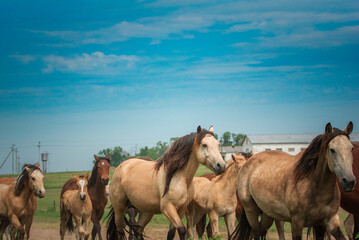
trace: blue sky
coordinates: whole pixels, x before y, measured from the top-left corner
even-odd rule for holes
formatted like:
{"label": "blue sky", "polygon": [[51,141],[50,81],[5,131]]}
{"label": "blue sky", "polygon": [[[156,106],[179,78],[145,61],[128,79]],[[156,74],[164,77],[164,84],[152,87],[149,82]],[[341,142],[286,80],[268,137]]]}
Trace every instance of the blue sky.
{"label": "blue sky", "polygon": [[[358,1],[209,1],[199,0],[117,1],[33,1],[0,1],[0,135],[0,164],[8,154],[11,144],[16,144],[19,150],[20,162],[34,163],[37,159],[37,142],[41,140],[41,151],[49,152],[49,171],[57,171],[91,169],[92,154],[106,147],[120,146],[132,153],[144,145],[152,146],[158,141],[167,141],[172,137],[181,136],[194,131],[199,124],[206,128],[213,124],[218,135],[226,131],[250,134],[277,133],[321,133],[329,120],[335,127],[344,128],[350,120],[354,122],[354,131],[357,132],[359,112],[359,5]],[[11,172],[11,165],[8,161],[0,173]]]}

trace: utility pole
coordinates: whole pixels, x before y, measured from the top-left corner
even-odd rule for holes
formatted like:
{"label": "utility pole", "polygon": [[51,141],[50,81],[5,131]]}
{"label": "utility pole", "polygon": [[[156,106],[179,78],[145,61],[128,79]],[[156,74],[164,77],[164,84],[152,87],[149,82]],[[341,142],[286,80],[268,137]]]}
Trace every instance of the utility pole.
{"label": "utility pole", "polygon": [[15,152],[15,171],[18,175],[19,172],[18,165],[18,151],[16,147]]}
{"label": "utility pole", "polygon": [[12,174],[14,174],[14,148],[15,144],[12,144],[11,150],[12,154]]}
{"label": "utility pole", "polygon": [[40,164],[41,159],[40,148],[40,140],[38,143],[38,161]]}

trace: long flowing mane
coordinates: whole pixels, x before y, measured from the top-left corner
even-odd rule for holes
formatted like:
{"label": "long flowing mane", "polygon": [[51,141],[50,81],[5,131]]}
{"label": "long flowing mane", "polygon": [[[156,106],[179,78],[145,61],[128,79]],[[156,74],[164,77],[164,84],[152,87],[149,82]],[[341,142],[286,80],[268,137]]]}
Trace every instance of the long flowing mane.
{"label": "long flowing mane", "polygon": [[41,169],[35,165],[29,164],[24,164],[23,168],[22,169],[22,173],[17,177],[14,189],[15,196],[19,196],[24,188],[25,188],[25,183],[28,181],[29,177],[29,173],[30,175],[33,171],[38,170],[42,173]]}
{"label": "long flowing mane", "polygon": [[105,157],[98,157],[98,159],[95,163],[92,170],[91,176],[88,181],[88,189],[94,186],[95,186],[97,180],[98,174],[97,163],[102,160],[105,160],[109,162],[107,163],[110,163],[110,159],[109,159]]}
{"label": "long flowing mane", "polygon": [[213,135],[213,133],[205,129],[201,129],[200,133],[192,133],[184,136],[180,138],[173,142],[169,148],[157,161],[155,165],[155,170],[159,170],[163,164],[166,172],[166,183],[164,192],[163,196],[165,196],[168,191],[171,180],[175,173],[185,167],[188,161],[194,146],[199,144],[206,135],[209,134]]}
{"label": "long flowing mane", "polygon": [[302,179],[306,177],[310,173],[314,171],[317,165],[319,156],[323,153],[324,155],[330,141],[334,138],[340,135],[344,135],[348,137],[349,139],[349,135],[339,129],[335,128],[334,127],[332,132],[329,136],[326,134],[321,134],[314,138],[299,160],[295,169],[294,172],[295,181],[297,182]]}

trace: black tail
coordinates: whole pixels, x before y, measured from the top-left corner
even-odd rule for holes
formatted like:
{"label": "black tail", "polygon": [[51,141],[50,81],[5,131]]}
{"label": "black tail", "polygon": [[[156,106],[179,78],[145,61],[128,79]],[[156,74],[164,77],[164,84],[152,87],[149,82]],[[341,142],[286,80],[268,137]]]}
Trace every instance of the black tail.
{"label": "black tail", "polygon": [[[115,221],[115,214],[112,206],[110,206],[110,211],[108,215],[107,215],[105,219],[109,219],[107,221],[107,231],[106,236],[107,240],[127,240],[125,233],[122,234],[121,239],[118,238],[116,226]],[[142,240],[144,239],[142,233],[142,227],[138,225],[133,225],[129,223],[128,219],[124,216],[124,223],[122,227],[124,231],[122,232],[126,232],[129,233],[129,231],[124,227],[127,225],[133,231],[135,239]]]}
{"label": "black tail", "polygon": [[198,236],[198,238],[202,238],[203,235],[205,230],[206,224],[206,218],[207,214],[204,214],[201,219],[196,225],[196,229]]}
{"label": "black tail", "polygon": [[241,216],[240,221],[233,233],[231,235],[231,239],[234,240],[249,240],[250,238],[252,228],[251,227],[246,216],[245,210],[243,209]]}
{"label": "black tail", "polygon": [[70,216],[66,224],[66,229],[70,232],[74,232],[74,227],[73,222],[72,215],[70,212]]}

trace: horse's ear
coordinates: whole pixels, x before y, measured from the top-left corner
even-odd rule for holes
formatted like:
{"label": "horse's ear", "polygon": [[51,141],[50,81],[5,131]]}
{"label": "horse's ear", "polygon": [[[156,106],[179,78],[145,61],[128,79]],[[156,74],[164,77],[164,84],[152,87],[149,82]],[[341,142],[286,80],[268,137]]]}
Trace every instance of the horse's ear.
{"label": "horse's ear", "polygon": [[325,132],[327,136],[328,135],[332,134],[333,130],[331,125],[330,122],[328,122],[325,128]]}
{"label": "horse's ear", "polygon": [[87,172],[85,176],[86,180],[90,179],[89,178],[89,172]]}
{"label": "horse's ear", "polygon": [[40,168],[40,163],[38,161],[36,164],[36,167]]}
{"label": "horse's ear", "polygon": [[111,155],[110,154],[105,157],[109,160],[111,159]]}
{"label": "horse's ear", "polygon": [[73,178],[76,182],[78,179],[78,177],[74,175],[72,175]]}
{"label": "horse's ear", "polygon": [[348,135],[350,135],[353,129],[353,125],[352,121],[350,121],[347,126],[343,132],[344,132]]}
{"label": "horse's ear", "polygon": [[209,132],[214,133],[214,129],[212,124],[209,129]]}
{"label": "horse's ear", "polygon": [[97,155],[94,154],[94,158],[97,162],[98,160],[98,159]]}
{"label": "horse's ear", "polygon": [[197,128],[197,133],[200,133],[201,131],[202,130],[200,124]]}
{"label": "horse's ear", "polygon": [[235,154],[238,155],[239,155],[239,152],[236,151]]}
{"label": "horse's ear", "polygon": [[232,153],[231,156],[232,158],[235,162],[235,157]]}

